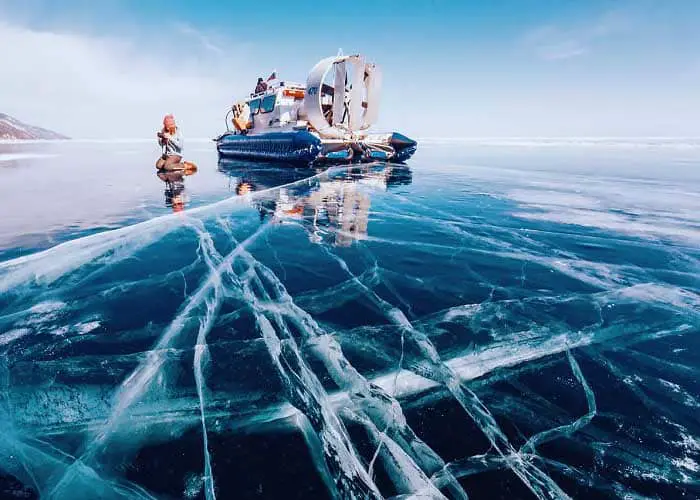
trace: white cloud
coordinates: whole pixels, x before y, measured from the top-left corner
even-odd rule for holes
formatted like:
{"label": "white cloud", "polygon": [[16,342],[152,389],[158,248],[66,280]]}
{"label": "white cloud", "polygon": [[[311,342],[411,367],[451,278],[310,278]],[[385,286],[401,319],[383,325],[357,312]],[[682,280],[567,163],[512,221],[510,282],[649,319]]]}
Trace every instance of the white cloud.
{"label": "white cloud", "polygon": [[559,41],[558,42],[546,44],[538,48],[538,55],[545,60],[552,60],[567,59],[583,55],[589,52],[589,48],[581,43],[580,41],[573,39]]}
{"label": "white cloud", "polygon": [[178,32],[193,39],[198,41],[205,49],[212,52],[217,55],[224,55],[224,49],[214,42],[213,42],[211,37],[202,33],[186,23],[176,23],[175,28]]}
{"label": "white cloud", "polygon": [[552,25],[539,27],[528,32],[523,39],[525,46],[531,48],[538,57],[545,60],[558,60],[574,58],[591,52],[595,46],[607,38],[626,32],[632,25],[632,18],[628,13],[617,10],[606,12],[588,24],[569,27],[563,27]]}
{"label": "white cloud", "polygon": [[242,53],[231,53],[230,44],[225,51],[207,36],[186,25],[178,25],[166,43],[159,40],[137,42],[133,40],[36,30],[0,21],[0,67],[4,76],[0,80],[0,110],[32,124],[47,127],[74,137],[99,138],[150,137],[159,126],[164,113],[174,112],[189,137],[213,136],[224,127],[223,117],[232,99],[245,94],[254,83],[254,74],[245,70],[246,60]]}

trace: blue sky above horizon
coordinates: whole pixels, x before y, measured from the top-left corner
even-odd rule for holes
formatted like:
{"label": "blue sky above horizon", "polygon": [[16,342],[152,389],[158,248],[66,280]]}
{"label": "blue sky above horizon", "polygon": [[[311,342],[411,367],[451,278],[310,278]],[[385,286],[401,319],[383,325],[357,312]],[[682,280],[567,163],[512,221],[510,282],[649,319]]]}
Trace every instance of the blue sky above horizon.
{"label": "blue sky above horizon", "polygon": [[414,136],[700,136],[700,32],[700,2],[689,0],[613,0],[391,1],[317,2],[226,2],[107,0],[92,2],[81,0],[0,0],[0,44],[13,50],[1,52],[0,111],[79,137],[105,137],[105,132],[94,124],[104,115],[110,116],[121,138],[149,136],[164,112],[175,112],[189,136],[212,136],[223,128],[223,116],[229,103],[249,91],[257,76],[266,76],[275,68],[282,79],[301,81],[316,61],[341,49],[346,53],[362,52],[384,68],[384,81],[380,128],[396,129]]}

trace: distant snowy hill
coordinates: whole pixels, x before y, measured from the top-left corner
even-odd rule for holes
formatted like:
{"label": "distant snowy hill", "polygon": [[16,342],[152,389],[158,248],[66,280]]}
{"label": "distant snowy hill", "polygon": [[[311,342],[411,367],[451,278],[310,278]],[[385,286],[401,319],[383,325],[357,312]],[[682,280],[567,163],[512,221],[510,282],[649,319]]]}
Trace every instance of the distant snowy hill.
{"label": "distant snowy hill", "polygon": [[14,118],[6,114],[0,113],[0,140],[5,139],[31,140],[34,139],[69,139],[67,137],[52,131],[38,127],[25,124]]}

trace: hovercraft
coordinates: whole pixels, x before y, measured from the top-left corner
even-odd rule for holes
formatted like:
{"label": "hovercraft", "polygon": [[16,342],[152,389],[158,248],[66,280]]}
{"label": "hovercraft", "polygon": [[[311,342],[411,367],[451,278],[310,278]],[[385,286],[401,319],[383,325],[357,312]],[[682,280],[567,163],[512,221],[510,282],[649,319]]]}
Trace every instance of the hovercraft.
{"label": "hovercraft", "polygon": [[[342,163],[380,161],[403,162],[413,155],[418,144],[400,133],[369,133],[369,129],[377,121],[381,82],[381,72],[377,65],[368,62],[360,55],[340,55],[321,60],[311,71],[305,85],[281,81],[234,104],[226,117],[227,131],[215,139],[220,158],[234,158],[252,160],[267,160],[300,163]],[[229,128],[229,115],[234,129]]]}

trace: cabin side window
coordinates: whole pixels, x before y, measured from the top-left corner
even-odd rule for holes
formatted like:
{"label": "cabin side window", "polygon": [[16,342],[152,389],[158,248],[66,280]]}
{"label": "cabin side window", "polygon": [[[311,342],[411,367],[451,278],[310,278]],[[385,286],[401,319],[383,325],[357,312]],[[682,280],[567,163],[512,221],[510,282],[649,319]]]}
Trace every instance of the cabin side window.
{"label": "cabin side window", "polygon": [[263,98],[262,103],[260,107],[261,112],[264,113],[268,113],[272,111],[274,109],[276,100],[276,94],[272,94],[267,96]]}
{"label": "cabin side window", "polygon": [[259,99],[250,100],[248,104],[250,109],[250,114],[253,115],[257,114],[260,108],[261,104],[261,100]]}

